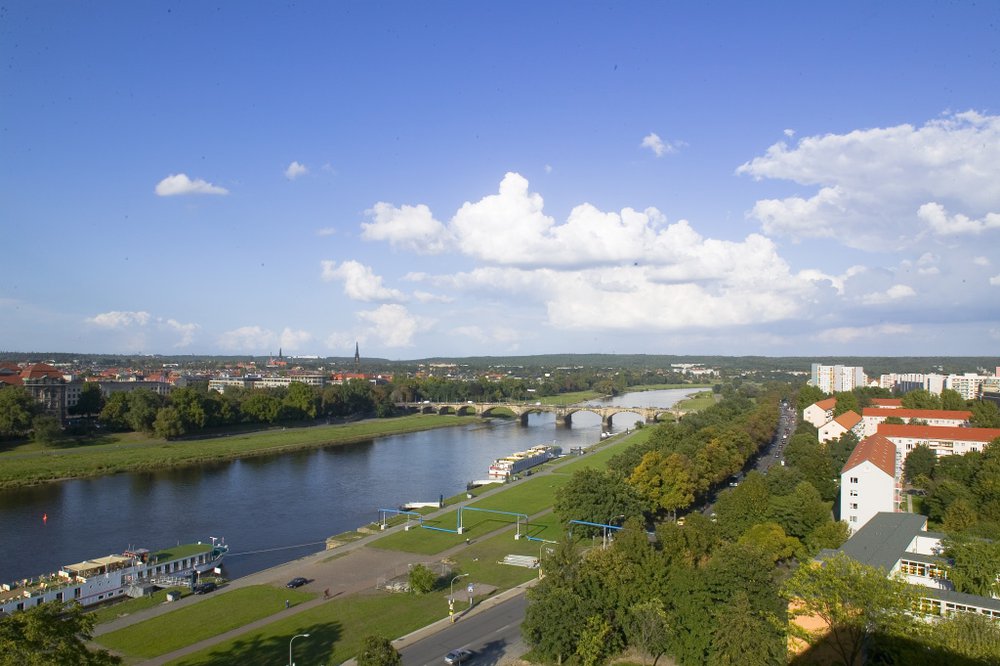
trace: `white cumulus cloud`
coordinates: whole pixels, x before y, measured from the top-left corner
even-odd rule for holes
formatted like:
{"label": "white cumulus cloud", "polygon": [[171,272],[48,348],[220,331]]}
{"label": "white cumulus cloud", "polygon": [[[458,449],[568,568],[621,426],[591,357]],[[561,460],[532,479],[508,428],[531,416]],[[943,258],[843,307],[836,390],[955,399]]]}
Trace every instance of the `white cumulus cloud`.
{"label": "white cumulus cloud", "polygon": [[989,282],[991,286],[1000,286],[1000,274],[999,274],[995,276],[994,276],[989,279]]}
{"label": "white cumulus cloud", "polygon": [[907,285],[897,284],[892,286],[884,292],[875,292],[864,295],[861,300],[866,305],[873,305],[884,304],[898,300],[915,296],[917,292],[911,287]]}
{"label": "white cumulus cloud", "polygon": [[[758,179],[781,179],[817,188],[813,195],[759,200],[749,214],[761,222],[765,233],[795,238],[832,238],[850,247],[871,250],[897,249],[916,242],[927,227],[937,234],[979,233],[1000,223],[995,207],[1000,199],[1000,116],[990,116],[971,111],[948,115],[920,126],[904,125],[801,138],[796,144],[776,143],[763,154],[740,166],[736,172]],[[941,201],[956,212],[948,215]]]}
{"label": "white cumulus cloud", "polygon": [[110,311],[108,312],[99,314],[87,319],[87,322],[104,328],[115,329],[133,326],[145,326],[152,318],[148,312],[142,311]]}
{"label": "white cumulus cloud", "polygon": [[371,268],[353,260],[343,262],[338,266],[336,262],[324,259],[321,263],[321,276],[324,281],[342,281],[344,285],[344,293],[353,300],[362,301],[381,301],[404,300],[404,294],[398,290],[389,288],[383,285],[382,277],[375,274]]}
{"label": "white cumulus cloud", "polygon": [[409,347],[414,345],[413,339],[417,333],[429,329],[433,323],[431,319],[413,314],[400,304],[385,304],[373,310],[357,312],[358,318],[368,326],[366,338],[377,339],[383,345],[390,348]]}
{"label": "white cumulus cloud", "polygon": [[256,325],[251,326],[245,326],[222,333],[218,339],[219,346],[228,351],[256,354],[270,353],[276,345],[277,337],[274,332]]}
{"label": "white cumulus cloud", "polygon": [[640,147],[650,149],[657,157],[661,157],[665,154],[677,152],[677,145],[666,142],[657,134],[652,132],[643,138]]}
{"label": "white cumulus cloud", "polygon": [[308,332],[301,330],[293,330],[286,326],[278,337],[280,346],[284,350],[300,351],[306,343],[310,342],[313,336]]}
{"label": "white cumulus cloud", "polygon": [[410,206],[406,205],[397,208],[388,203],[379,202],[366,212],[372,221],[362,224],[362,238],[369,240],[379,240],[388,241],[392,246],[427,254],[440,253],[449,247],[450,240],[447,228],[440,222],[434,219],[427,205]]}
{"label": "white cumulus cloud", "polygon": [[172,174],[160,181],[156,186],[155,191],[157,195],[162,197],[179,195],[200,194],[225,195],[229,193],[227,189],[212,184],[202,179],[191,180],[185,173]]}
{"label": "white cumulus cloud", "polygon": [[294,161],[289,164],[284,173],[285,177],[289,180],[294,180],[299,177],[308,173],[309,173],[309,169],[305,165],[295,161]]}

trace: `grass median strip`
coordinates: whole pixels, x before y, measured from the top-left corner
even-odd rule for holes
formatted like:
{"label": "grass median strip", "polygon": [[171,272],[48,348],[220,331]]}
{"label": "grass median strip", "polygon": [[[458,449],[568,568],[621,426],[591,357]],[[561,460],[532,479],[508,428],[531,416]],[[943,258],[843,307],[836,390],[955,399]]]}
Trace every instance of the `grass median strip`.
{"label": "grass median strip", "polygon": [[279,612],[285,608],[285,600],[298,604],[313,598],[315,594],[303,591],[280,589],[264,585],[243,588],[210,596],[196,604],[164,614],[125,628],[99,636],[95,640],[103,646],[130,656],[149,658],[165,654]]}

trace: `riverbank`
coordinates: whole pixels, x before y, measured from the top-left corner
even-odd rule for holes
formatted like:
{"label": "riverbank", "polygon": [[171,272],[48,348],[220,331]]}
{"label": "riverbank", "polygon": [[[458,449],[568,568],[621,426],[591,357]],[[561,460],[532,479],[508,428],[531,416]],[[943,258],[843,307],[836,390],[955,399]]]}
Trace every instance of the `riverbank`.
{"label": "riverbank", "polygon": [[373,419],[343,424],[274,429],[249,433],[244,432],[208,438],[171,441],[132,434],[103,436],[78,446],[30,451],[11,451],[0,453],[0,491],[79,478],[86,478],[125,472],[139,472],[184,467],[361,442],[384,436],[402,434],[465,424],[478,418],[469,416],[419,414],[385,419]]}

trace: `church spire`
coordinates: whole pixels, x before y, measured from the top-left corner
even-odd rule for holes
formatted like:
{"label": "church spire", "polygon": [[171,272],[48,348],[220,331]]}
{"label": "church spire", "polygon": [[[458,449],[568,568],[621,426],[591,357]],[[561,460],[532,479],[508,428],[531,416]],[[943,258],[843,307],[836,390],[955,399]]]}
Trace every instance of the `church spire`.
{"label": "church spire", "polygon": [[356,371],[360,372],[360,362],[359,345],[356,340],[356,346],[354,358],[355,366]]}

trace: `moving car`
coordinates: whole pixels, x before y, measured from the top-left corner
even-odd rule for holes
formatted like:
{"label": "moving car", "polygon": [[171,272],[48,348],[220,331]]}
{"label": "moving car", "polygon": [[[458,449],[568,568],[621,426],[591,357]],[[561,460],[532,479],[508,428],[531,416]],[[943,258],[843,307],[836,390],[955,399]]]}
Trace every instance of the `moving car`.
{"label": "moving car", "polygon": [[193,591],[194,594],[206,594],[213,591],[217,589],[216,583],[212,582],[204,582],[206,583],[201,583],[194,586]]}
{"label": "moving car", "polygon": [[451,651],[446,655],[444,660],[446,664],[456,666],[470,660],[474,654],[470,650],[464,649],[456,649]]}
{"label": "moving car", "polygon": [[295,577],[286,584],[286,588],[295,588],[300,587],[308,583],[307,579],[303,577]]}

